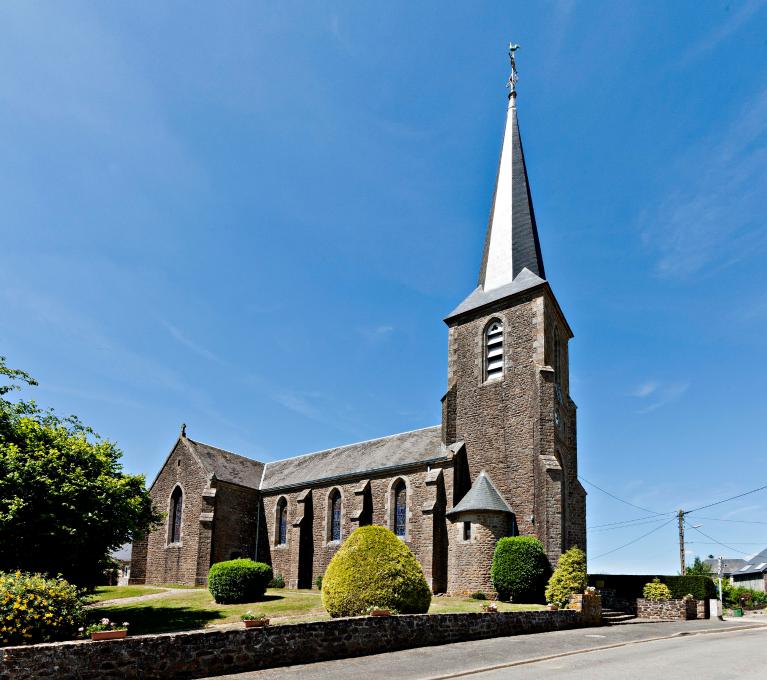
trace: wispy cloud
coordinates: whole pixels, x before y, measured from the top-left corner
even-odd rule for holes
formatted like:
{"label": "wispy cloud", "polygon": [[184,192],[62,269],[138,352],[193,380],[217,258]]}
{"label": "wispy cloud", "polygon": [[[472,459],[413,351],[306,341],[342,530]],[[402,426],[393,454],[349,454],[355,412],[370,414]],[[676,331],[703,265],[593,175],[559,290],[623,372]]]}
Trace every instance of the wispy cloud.
{"label": "wispy cloud", "polygon": [[654,381],[648,381],[641,384],[631,391],[630,395],[640,398],[644,398],[649,396],[655,392],[658,387],[658,383]]}
{"label": "wispy cloud", "polygon": [[221,365],[228,365],[227,362],[214,353],[191,339],[178,328],[166,320],[160,319],[161,323],[173,338],[181,344],[196,354],[204,358]]}
{"label": "wispy cloud", "polygon": [[395,330],[394,326],[388,325],[378,325],[370,327],[366,327],[358,329],[359,334],[367,341],[371,343],[374,343],[382,341],[388,338]]}
{"label": "wispy cloud", "polygon": [[629,392],[629,395],[641,400],[643,404],[636,413],[643,414],[649,413],[676,401],[689,389],[690,382],[675,382],[645,381]]}
{"label": "wispy cloud", "polygon": [[274,397],[274,400],[286,408],[299,414],[317,421],[324,422],[324,418],[318,405],[321,395],[315,392],[300,392],[285,390],[277,393]]}
{"label": "wispy cloud", "polygon": [[694,274],[717,272],[767,249],[767,232],[764,228],[764,197],[767,193],[767,88],[750,101],[727,128],[691,148],[671,169],[668,184],[684,187],[661,198],[656,208],[643,216],[642,238],[645,245],[659,256],[656,265],[658,274],[664,277],[684,278]]}
{"label": "wispy cloud", "polygon": [[734,34],[751,19],[753,15],[767,5],[767,0],[749,0],[744,3],[714,30],[690,47],[682,56],[679,65],[683,67],[719,46],[724,41]]}

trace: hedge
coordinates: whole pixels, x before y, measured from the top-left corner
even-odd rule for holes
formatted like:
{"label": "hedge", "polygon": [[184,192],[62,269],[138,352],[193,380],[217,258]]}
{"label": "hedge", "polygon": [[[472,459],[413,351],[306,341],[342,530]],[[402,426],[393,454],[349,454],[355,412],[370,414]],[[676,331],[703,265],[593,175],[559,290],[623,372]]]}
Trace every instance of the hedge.
{"label": "hedge", "polygon": [[543,601],[545,584],[551,570],[541,542],[535,538],[527,536],[503,537],[496,543],[491,569],[491,581],[501,600],[511,600],[515,602],[532,603]]}
{"label": "hedge", "polygon": [[372,607],[390,609],[402,614],[427,613],[431,602],[431,592],[418,560],[405,543],[384,527],[372,525],[358,528],[352,532],[332,558],[322,579],[322,602],[331,617],[362,615]]}
{"label": "hedge", "polygon": [[602,590],[610,589],[615,591],[617,596],[629,599],[642,598],[644,585],[656,578],[662,583],[668,586],[674,599],[681,599],[686,595],[691,593],[696,600],[717,598],[717,591],[714,582],[710,577],[701,575],[672,576],[668,575],[642,575],[624,574],[620,575],[606,574],[590,574],[588,584]]}
{"label": "hedge", "polygon": [[225,604],[243,603],[252,602],[261,598],[273,576],[271,567],[267,564],[247,559],[235,559],[214,564],[210,569],[208,575],[208,587],[216,603]]}

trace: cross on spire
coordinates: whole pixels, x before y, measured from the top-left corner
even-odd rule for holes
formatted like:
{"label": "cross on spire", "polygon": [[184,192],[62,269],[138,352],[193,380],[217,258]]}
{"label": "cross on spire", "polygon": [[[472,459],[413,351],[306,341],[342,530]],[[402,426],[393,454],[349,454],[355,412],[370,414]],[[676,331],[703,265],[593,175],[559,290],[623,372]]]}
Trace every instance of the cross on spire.
{"label": "cross on spire", "polygon": [[518,75],[516,67],[516,59],[515,52],[520,48],[520,44],[509,43],[508,51],[511,68],[511,73],[508,80],[507,85],[510,91],[509,94],[510,97],[516,95],[516,91],[515,87],[518,80]]}

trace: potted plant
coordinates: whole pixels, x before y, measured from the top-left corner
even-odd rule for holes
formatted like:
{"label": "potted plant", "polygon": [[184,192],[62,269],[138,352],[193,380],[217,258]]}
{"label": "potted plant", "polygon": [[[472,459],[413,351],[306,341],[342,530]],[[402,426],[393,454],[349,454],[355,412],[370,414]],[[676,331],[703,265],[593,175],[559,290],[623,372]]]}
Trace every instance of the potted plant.
{"label": "potted plant", "polygon": [[249,611],[241,616],[241,618],[246,628],[257,627],[264,627],[269,625],[269,620],[265,615],[256,614],[252,611]]}
{"label": "potted plant", "polygon": [[371,616],[376,616],[380,617],[385,616],[390,616],[397,613],[394,609],[387,607],[373,605],[369,607],[365,610],[366,615]]}
{"label": "potted plant", "polygon": [[559,603],[549,603],[547,606],[548,611],[558,611],[559,607]]}
{"label": "potted plant", "polygon": [[97,623],[91,624],[84,629],[81,627],[79,631],[93,640],[103,640],[124,638],[127,634],[129,623],[124,621],[121,625],[111,621],[107,618],[103,618]]}
{"label": "potted plant", "polygon": [[497,613],[498,611],[497,603],[493,601],[482,604],[482,610],[487,613]]}

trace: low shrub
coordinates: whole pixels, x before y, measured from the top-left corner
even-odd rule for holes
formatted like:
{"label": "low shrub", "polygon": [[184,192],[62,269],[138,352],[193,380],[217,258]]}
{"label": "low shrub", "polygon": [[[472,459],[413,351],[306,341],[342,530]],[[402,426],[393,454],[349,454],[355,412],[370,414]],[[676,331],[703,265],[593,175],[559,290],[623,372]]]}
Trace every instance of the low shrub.
{"label": "low shrub", "polygon": [[653,581],[646,584],[643,589],[643,598],[650,600],[663,600],[672,599],[672,593],[669,587],[661,582],[659,578],[655,577]]}
{"label": "low shrub", "polygon": [[75,586],[60,578],[49,578],[43,575],[18,572],[0,574],[0,644],[5,645],[28,644],[76,638],[83,619],[83,603],[79,593]]}
{"label": "low shrub", "polygon": [[723,599],[725,606],[732,607],[742,607],[746,609],[761,609],[767,606],[767,593],[746,588],[734,586],[728,580],[723,579],[722,585],[723,589]]}
{"label": "low shrub", "polygon": [[278,589],[285,588],[285,582],[284,578],[281,574],[277,574],[268,584],[268,588],[274,588]]}
{"label": "low shrub", "polygon": [[318,590],[322,590],[323,580],[323,575],[321,574],[317,576],[315,580],[315,584]]}
{"label": "low shrub", "polygon": [[500,538],[494,552],[491,569],[491,580],[501,600],[511,600],[515,602],[534,603],[543,601],[545,583],[550,570],[549,564],[542,545],[538,539],[526,536]]}
{"label": "low shrub", "polygon": [[267,564],[247,559],[235,559],[214,564],[210,569],[208,575],[208,587],[216,603],[227,604],[251,602],[262,598],[269,583],[273,576],[271,567]]}
{"label": "low shrub", "polygon": [[476,600],[485,600],[487,599],[487,595],[483,592],[482,591],[478,591],[471,594],[469,598]]}
{"label": "low shrub", "polygon": [[404,614],[428,612],[431,600],[431,593],[420,564],[405,543],[384,527],[371,525],[355,529],[331,559],[322,582],[322,602],[331,617],[362,615],[371,607],[394,610]]}
{"label": "low shrub", "polygon": [[571,594],[584,592],[588,584],[588,580],[585,554],[579,547],[573,547],[562,554],[545,590],[546,602],[564,607],[568,602]]}

